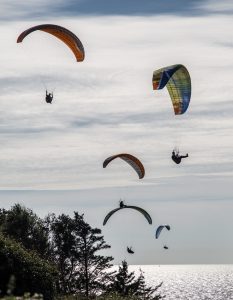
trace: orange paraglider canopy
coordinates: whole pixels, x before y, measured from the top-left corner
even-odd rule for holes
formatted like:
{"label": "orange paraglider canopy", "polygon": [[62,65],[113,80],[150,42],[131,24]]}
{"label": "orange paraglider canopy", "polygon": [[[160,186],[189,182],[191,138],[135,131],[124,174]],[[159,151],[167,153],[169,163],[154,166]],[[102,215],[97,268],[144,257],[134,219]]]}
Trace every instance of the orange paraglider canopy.
{"label": "orange paraglider canopy", "polygon": [[26,30],[20,34],[17,40],[17,43],[21,43],[26,36],[35,31],[40,30],[51,34],[59,39],[65,43],[71,50],[74,54],[76,58],[77,61],[80,62],[84,60],[85,56],[84,48],[81,42],[77,36],[67,29],[63,27],[57,25],[49,24],[44,24],[36,26],[30,28]]}
{"label": "orange paraglider canopy", "polygon": [[108,164],[112,161],[117,158],[120,158],[126,162],[135,170],[139,177],[139,179],[142,179],[145,175],[145,170],[143,165],[139,159],[138,159],[134,156],[130,154],[125,153],[121,153],[121,154],[114,155],[107,158],[103,163],[103,168],[106,168]]}

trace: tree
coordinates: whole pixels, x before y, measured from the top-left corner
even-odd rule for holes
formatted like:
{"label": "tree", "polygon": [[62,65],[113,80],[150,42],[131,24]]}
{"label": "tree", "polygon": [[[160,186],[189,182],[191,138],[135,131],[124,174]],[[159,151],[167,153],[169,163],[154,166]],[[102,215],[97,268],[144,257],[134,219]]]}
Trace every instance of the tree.
{"label": "tree", "polygon": [[6,236],[16,241],[21,243],[26,249],[37,251],[40,256],[44,258],[48,259],[51,253],[51,249],[49,246],[49,233],[46,227],[44,222],[35,214],[29,209],[24,207],[19,204],[15,204],[10,210],[0,209],[0,231]]}
{"label": "tree", "polygon": [[115,293],[116,293],[123,297],[126,297],[131,296],[129,297],[135,296],[136,299],[149,300],[155,300],[162,299],[163,297],[159,295],[155,295],[155,293],[162,284],[162,283],[154,287],[146,286],[144,274],[141,270],[138,278],[136,278],[135,273],[136,272],[129,272],[128,269],[128,265],[126,261],[124,260],[119,268],[118,273],[115,275],[114,280],[109,286],[108,288],[108,292]]}
{"label": "tree", "polygon": [[55,294],[55,286],[54,282],[56,282],[57,272],[55,266],[50,263],[46,260],[42,259],[35,251],[27,250],[19,243],[6,237],[0,233],[0,286],[1,294],[4,295],[8,293],[9,285],[9,281],[11,284],[11,292],[16,295],[23,295],[26,291],[32,294],[37,293],[43,294],[44,299],[47,300],[53,299]]}
{"label": "tree", "polygon": [[79,294],[84,295],[87,297],[98,294],[105,290],[114,272],[106,272],[112,266],[111,261],[114,259],[110,256],[103,256],[98,254],[99,251],[110,248],[106,243],[101,235],[101,230],[96,228],[92,228],[89,224],[84,221],[83,215],[79,215],[78,212],[74,212],[74,217],[72,218],[63,214],[56,218],[55,215],[50,215],[47,220],[52,234],[51,239],[54,249],[54,259],[59,269],[59,280],[58,287],[60,292],[64,294]]}

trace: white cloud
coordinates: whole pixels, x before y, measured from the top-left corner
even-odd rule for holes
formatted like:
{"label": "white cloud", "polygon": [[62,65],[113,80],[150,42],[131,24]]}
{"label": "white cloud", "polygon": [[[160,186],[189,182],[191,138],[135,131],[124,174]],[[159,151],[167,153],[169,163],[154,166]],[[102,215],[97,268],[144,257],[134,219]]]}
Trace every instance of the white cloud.
{"label": "white cloud", "polygon": [[[104,186],[116,186],[135,179],[135,174],[126,166],[120,162],[112,164],[108,169],[102,170],[101,164],[106,157],[118,152],[130,152],[136,155],[145,163],[147,178],[165,176],[169,177],[172,172],[169,158],[172,147],[179,145],[182,151],[190,153],[190,159],[183,164],[190,166],[189,174],[205,172],[199,163],[210,167],[215,171],[216,158],[222,162],[232,164],[231,153],[232,142],[231,135],[233,125],[230,112],[232,108],[232,78],[231,69],[233,62],[230,48],[223,45],[230,38],[228,29],[232,22],[231,18],[220,16],[185,18],[163,17],[91,17],[78,20],[70,19],[56,20],[62,25],[75,32],[83,42],[86,52],[86,60],[81,63],[76,63],[72,53],[60,42],[44,33],[37,32],[26,38],[22,44],[16,44],[17,34],[29,26],[28,22],[16,22],[1,27],[1,32],[4,42],[1,46],[2,57],[1,66],[1,114],[0,129],[4,145],[1,151],[1,166],[2,188],[36,188],[63,189]],[[167,90],[152,92],[151,79],[153,70],[173,63],[183,63],[189,69],[192,79],[192,100],[188,112],[182,116],[174,117]],[[54,104],[48,106],[44,101],[44,82],[51,88],[56,87]],[[218,164],[218,172],[224,172],[225,165]]]}

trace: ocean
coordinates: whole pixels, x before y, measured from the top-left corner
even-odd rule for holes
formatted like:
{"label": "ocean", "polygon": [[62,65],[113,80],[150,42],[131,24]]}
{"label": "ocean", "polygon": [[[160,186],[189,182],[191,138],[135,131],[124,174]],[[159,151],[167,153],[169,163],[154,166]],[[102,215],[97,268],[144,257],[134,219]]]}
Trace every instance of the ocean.
{"label": "ocean", "polygon": [[134,265],[129,267],[129,271],[134,271],[138,274],[139,269],[143,270],[147,285],[155,286],[162,282],[164,284],[157,290],[161,295],[165,295],[167,300],[181,299],[182,300],[206,300],[210,299],[217,300],[228,300],[233,299],[233,265],[159,265]]}

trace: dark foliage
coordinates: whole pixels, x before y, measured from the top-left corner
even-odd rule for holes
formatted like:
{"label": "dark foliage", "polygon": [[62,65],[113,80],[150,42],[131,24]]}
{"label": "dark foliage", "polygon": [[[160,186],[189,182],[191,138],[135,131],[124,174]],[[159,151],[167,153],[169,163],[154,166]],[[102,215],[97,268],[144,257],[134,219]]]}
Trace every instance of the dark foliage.
{"label": "dark foliage", "polygon": [[43,221],[29,209],[24,207],[19,204],[16,204],[9,210],[0,209],[0,231],[6,236],[16,241],[21,243],[25,248],[31,250],[35,250],[42,257],[48,259],[51,253],[51,250],[49,246],[49,233]]}
{"label": "dark foliage", "polygon": [[114,259],[110,256],[103,256],[98,254],[98,251],[110,248],[106,243],[101,235],[101,230],[96,228],[91,228],[91,226],[84,221],[83,216],[75,212],[73,218],[63,214],[57,217],[54,215],[50,215],[47,220],[50,228],[51,236],[51,241],[54,251],[54,259],[59,270],[59,278],[58,289],[61,294],[75,294],[84,295],[87,297],[100,293],[106,289],[106,287],[111,279],[112,273],[108,273],[107,270],[112,266],[111,261]]}
{"label": "dark foliage", "polygon": [[49,300],[59,296],[68,296],[72,295],[80,299],[91,298],[98,296],[107,298],[114,294],[119,298],[132,297],[139,300],[157,300],[163,298],[159,295],[154,295],[161,284],[155,287],[150,287],[146,286],[142,271],[137,279],[134,272],[129,272],[127,262],[123,261],[117,273],[111,270],[113,257],[100,255],[99,251],[111,248],[104,240],[100,229],[92,227],[84,221],[84,217],[75,211],[73,217],[63,214],[57,217],[52,214],[42,220],[29,209],[16,204],[9,210],[0,209],[0,288],[2,295],[9,294],[9,289],[13,295],[22,295],[26,292],[43,294],[45,299]]}
{"label": "dark foliage", "polygon": [[142,270],[140,273],[139,277],[137,278],[136,279],[135,272],[129,272],[128,267],[127,261],[123,261],[121,266],[119,266],[119,269],[117,274],[115,275],[114,280],[109,286],[108,288],[108,292],[115,293],[116,293],[122,297],[135,297],[136,299],[147,300],[155,300],[162,299],[163,297],[159,295],[155,295],[155,294],[159,287],[161,287],[162,283],[154,287],[146,286],[145,280]]}
{"label": "dark foliage", "polygon": [[49,263],[45,260],[40,257],[35,251],[31,251],[27,250],[21,245],[15,241],[3,236],[0,232],[0,288],[2,295],[8,294],[9,282],[11,283],[11,292],[16,295],[23,295],[26,291],[32,294],[36,293],[40,293],[44,295],[44,299],[53,299],[55,292],[55,287],[54,283],[56,280],[57,273],[56,268]]}

